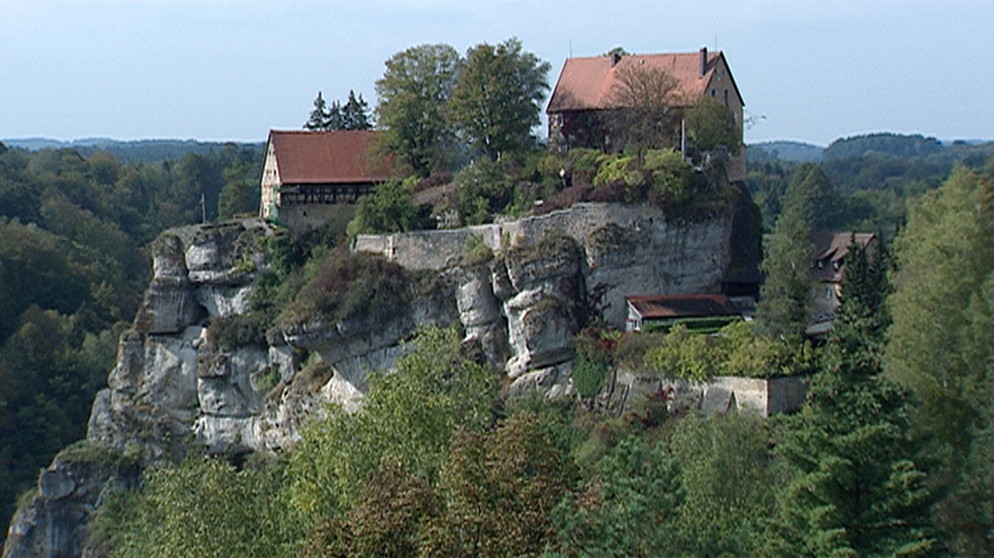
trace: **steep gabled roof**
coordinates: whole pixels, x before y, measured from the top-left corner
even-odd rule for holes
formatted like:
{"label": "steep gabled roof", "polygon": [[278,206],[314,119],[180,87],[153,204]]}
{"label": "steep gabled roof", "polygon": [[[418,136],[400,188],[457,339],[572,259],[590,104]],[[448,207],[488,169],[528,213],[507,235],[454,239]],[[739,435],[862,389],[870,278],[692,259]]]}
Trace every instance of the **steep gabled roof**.
{"label": "steep gabled roof", "polygon": [[[619,73],[639,67],[662,70],[677,80],[677,95],[690,104],[696,103],[705,93],[718,65],[719,59],[725,59],[721,51],[709,53],[703,49],[701,52],[640,55],[632,54],[619,56],[611,55],[567,59],[554,89],[546,113],[581,110],[596,110],[620,108],[614,101],[613,92]],[[701,70],[701,55],[707,59],[703,74]],[[741,97],[735,85],[735,93]]]}
{"label": "steep gabled roof", "polygon": [[680,295],[627,296],[626,300],[638,313],[644,319],[660,319],[732,316],[742,314],[731,303],[727,296],[718,294],[686,294]]}
{"label": "steep gabled roof", "polygon": [[816,231],[810,233],[810,240],[815,249],[814,257],[815,265],[812,271],[813,278],[823,281],[837,282],[841,280],[845,257],[848,253],[849,248],[854,242],[865,249],[876,239],[876,235],[871,233],[856,233],[851,231],[839,232],[832,232]]}
{"label": "steep gabled roof", "polygon": [[272,130],[269,136],[269,142],[274,148],[281,184],[340,184],[381,182],[391,178],[391,168],[387,161],[375,159],[370,155],[376,132],[371,130],[359,131],[280,131]]}

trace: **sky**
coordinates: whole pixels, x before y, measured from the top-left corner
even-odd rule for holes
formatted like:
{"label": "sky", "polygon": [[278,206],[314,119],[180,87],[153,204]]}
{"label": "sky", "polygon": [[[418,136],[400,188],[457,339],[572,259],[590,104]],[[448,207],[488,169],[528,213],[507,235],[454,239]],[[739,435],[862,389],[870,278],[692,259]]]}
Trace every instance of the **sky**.
{"label": "sky", "polygon": [[746,143],[791,139],[824,146],[839,138],[874,132],[923,134],[941,139],[994,140],[994,0],[642,0],[638,1],[562,0],[535,2],[517,0],[0,0],[0,139],[42,137],[63,140],[103,137],[126,140],[158,138],[264,142],[270,129],[301,129],[319,89],[327,100],[344,100],[351,89],[376,106],[375,81],[382,76],[386,59],[414,45],[447,43],[461,52],[483,42],[495,44],[516,36],[525,50],[552,64],[548,82],[553,87],[567,56],[598,56],[619,45],[631,53],[692,52],[704,47],[723,51],[746,104]]}

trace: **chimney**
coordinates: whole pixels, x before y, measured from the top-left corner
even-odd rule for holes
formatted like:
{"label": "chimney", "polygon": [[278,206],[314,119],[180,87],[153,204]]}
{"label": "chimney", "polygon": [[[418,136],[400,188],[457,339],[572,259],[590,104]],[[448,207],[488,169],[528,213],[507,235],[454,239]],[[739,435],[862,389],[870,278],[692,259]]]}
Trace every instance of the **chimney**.
{"label": "chimney", "polygon": [[700,48],[700,77],[702,77],[706,74],[707,68],[708,59],[708,55],[707,46]]}

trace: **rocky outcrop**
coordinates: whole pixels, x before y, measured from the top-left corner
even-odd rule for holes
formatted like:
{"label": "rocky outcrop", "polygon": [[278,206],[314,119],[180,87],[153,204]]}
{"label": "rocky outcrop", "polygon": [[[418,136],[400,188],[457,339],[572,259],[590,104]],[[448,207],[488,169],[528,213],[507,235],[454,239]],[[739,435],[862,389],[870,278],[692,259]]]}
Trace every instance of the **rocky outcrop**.
{"label": "rocky outcrop", "polygon": [[186,441],[192,436],[207,447],[219,451],[248,451],[259,447],[247,433],[252,431],[252,418],[262,410],[261,398],[252,385],[253,379],[272,366],[279,367],[264,347],[241,347],[221,353],[207,337],[208,320],[246,313],[255,275],[266,266],[265,240],[273,231],[261,221],[249,220],[213,226],[191,227],[167,231],[152,244],[153,278],[131,329],[120,337],[117,364],[108,377],[108,388],[99,392],[93,405],[87,435],[89,443],[121,450],[132,443],[141,447],[144,458],[150,461],[167,457],[177,459],[183,454]]}
{"label": "rocky outcrop", "polygon": [[[656,294],[718,293],[729,263],[732,228],[731,213],[696,222],[672,221],[657,207],[613,204],[577,204],[572,208],[510,222],[442,231],[427,231],[358,237],[354,250],[379,254],[411,270],[460,270],[456,296],[460,322],[465,327],[467,341],[479,342],[491,361],[500,364],[512,382],[512,393],[534,386],[551,395],[571,392],[569,380],[572,338],[588,312],[600,312],[609,324],[623,330],[627,312],[625,296]],[[481,249],[487,252],[486,264],[464,265],[465,261],[478,258]]]}
{"label": "rocky outcrop", "polygon": [[[292,449],[306,421],[321,415],[329,402],[353,408],[362,400],[369,371],[391,371],[419,325],[462,324],[466,343],[476,344],[485,358],[509,378],[511,395],[536,388],[550,396],[571,394],[572,338],[592,311],[602,312],[609,323],[623,328],[626,295],[717,291],[729,259],[730,218],[722,216],[698,223],[671,222],[658,208],[583,203],[573,209],[507,223],[449,231],[361,238],[354,249],[379,253],[407,268],[418,281],[408,304],[376,319],[359,314],[336,322],[316,320],[270,334],[269,339],[232,347],[212,339],[211,323],[247,312],[257,274],[267,269],[266,240],[275,232],[259,220],[169,230],[152,244],[154,274],[132,328],[120,337],[116,365],[93,403],[86,443],[103,451],[131,455],[138,464],[182,457],[192,440],[212,452],[285,451]],[[56,458],[51,473],[43,474],[39,494],[20,510],[10,528],[3,556],[79,556],[82,524],[115,474],[109,466],[84,470]]]}
{"label": "rocky outcrop", "polygon": [[79,556],[86,543],[88,534],[87,525],[94,511],[111,490],[138,486],[139,471],[134,462],[104,449],[82,445],[68,448],[59,453],[48,467],[40,473],[36,493],[25,505],[20,506],[12,519],[3,548],[3,558],[71,557]]}

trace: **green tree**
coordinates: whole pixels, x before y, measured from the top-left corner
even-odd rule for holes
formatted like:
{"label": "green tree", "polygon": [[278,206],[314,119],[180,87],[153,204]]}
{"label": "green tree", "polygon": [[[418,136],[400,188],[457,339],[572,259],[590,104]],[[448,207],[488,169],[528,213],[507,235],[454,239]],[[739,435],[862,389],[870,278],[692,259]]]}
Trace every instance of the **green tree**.
{"label": "green tree", "polygon": [[820,166],[812,163],[805,163],[798,167],[793,174],[782,202],[784,212],[793,211],[800,212],[812,231],[826,231],[833,230],[840,223],[842,204],[842,200],[835,185],[828,177]]}
{"label": "green tree", "polygon": [[886,360],[888,375],[914,390],[922,402],[920,425],[926,430],[933,432],[940,443],[947,444],[951,456],[962,456],[966,454],[977,418],[990,399],[990,392],[983,387],[988,380],[994,347],[985,324],[989,323],[991,278],[994,272],[994,191],[990,182],[959,166],[940,189],[925,195],[911,207],[907,226],[895,241],[895,257],[899,266],[894,278],[895,291],[889,299],[893,320]]}
{"label": "green tree", "polygon": [[465,65],[452,92],[447,112],[461,138],[472,148],[492,161],[530,149],[536,142],[531,130],[540,123],[541,103],[549,87],[547,77],[550,67],[549,63],[541,61],[532,53],[522,52],[522,44],[517,38],[511,38],[495,46],[483,43],[467,50]]}
{"label": "green tree", "polygon": [[775,513],[775,490],[778,479],[773,466],[765,420],[750,414],[732,413],[722,417],[707,417],[694,413],[678,422],[671,441],[672,454],[680,465],[684,499],[675,527],[688,547],[689,554],[697,556],[756,556],[762,552],[768,534],[767,528]]}
{"label": "green tree", "polygon": [[360,93],[357,99],[353,90],[350,90],[346,103],[341,107],[340,112],[341,125],[340,129],[345,130],[367,130],[372,128],[370,113],[368,105]]}
{"label": "green tree", "polygon": [[460,354],[460,339],[454,327],[445,330],[429,329],[421,332],[415,342],[415,349],[398,360],[396,373],[371,378],[368,394],[361,408],[352,416],[334,408],[326,419],[314,423],[307,429],[290,458],[289,471],[292,480],[290,487],[293,505],[307,522],[343,513],[358,501],[360,487],[369,476],[387,464],[396,464],[405,472],[433,483],[448,455],[450,440],[458,425],[469,430],[479,430],[491,424],[495,392],[494,374]]}
{"label": "green tree", "polygon": [[391,180],[376,186],[372,193],[360,197],[355,216],[348,226],[348,235],[398,232],[431,228],[430,206],[418,206],[413,203],[413,193],[399,180]]}
{"label": "green tree", "polygon": [[225,183],[219,195],[218,206],[219,219],[223,220],[230,219],[239,214],[253,214],[258,213],[260,198],[260,186],[257,174],[257,165],[247,162],[224,169],[223,174]]}
{"label": "green tree", "polygon": [[775,336],[801,338],[810,320],[812,279],[810,273],[815,250],[808,237],[811,230],[824,230],[833,223],[834,217],[823,217],[832,214],[838,204],[838,197],[831,183],[817,165],[807,163],[800,166],[793,175],[782,201],[782,210],[777,220],[773,235],[767,242],[761,268],[765,276],[757,312],[764,331]]}
{"label": "green tree", "polygon": [[566,492],[572,479],[572,468],[564,452],[556,446],[545,425],[532,413],[520,412],[511,416],[495,430],[487,432],[474,432],[463,428],[455,433],[449,458],[443,467],[438,485],[438,492],[444,499],[444,511],[429,525],[421,556],[536,556],[553,541],[554,528],[550,513]]}
{"label": "green tree", "polygon": [[894,318],[886,353],[887,375],[912,389],[921,401],[914,423],[931,438],[931,457],[940,459],[946,469],[950,493],[939,506],[938,520],[949,531],[953,548],[969,556],[994,553],[994,531],[990,530],[994,516],[990,496],[994,491],[994,463],[991,459],[992,443],[992,388],[994,384],[994,344],[990,343],[994,319],[994,194],[990,181],[958,166],[940,189],[926,194],[910,208],[908,224],[895,241],[895,257],[898,263],[893,294],[887,300]]}
{"label": "green tree", "polygon": [[464,224],[473,225],[492,222],[493,217],[506,209],[514,199],[514,188],[504,171],[502,163],[485,160],[475,161],[465,167],[455,175],[453,182],[457,187],[456,201],[458,210]]}
{"label": "green tree", "polygon": [[766,278],[761,286],[760,297],[757,307],[757,317],[764,331],[772,336],[800,340],[810,319],[811,290],[810,263],[814,248],[809,239],[809,226],[800,213],[795,211],[785,211],[778,219],[773,236],[767,241],[766,252],[760,267]]}
{"label": "green tree", "polygon": [[293,555],[302,534],[285,513],[285,505],[280,500],[281,472],[278,467],[235,469],[221,459],[192,456],[179,465],[160,465],[147,470],[144,489],[122,505],[110,506],[103,521],[112,525],[110,536],[113,557],[227,556],[262,557]]}
{"label": "green tree", "polygon": [[428,520],[440,514],[440,500],[429,481],[405,471],[398,464],[387,463],[367,479],[360,488],[357,503],[345,514],[321,519],[308,535],[302,554],[303,558],[356,557],[388,557],[405,558],[417,555],[426,534]]}
{"label": "green tree", "polygon": [[419,176],[426,177],[433,171],[444,167],[447,151],[452,144],[452,132],[445,115],[445,107],[451,96],[460,67],[460,58],[457,51],[448,45],[417,45],[397,54],[386,61],[386,70],[375,86],[379,101],[376,111],[378,124],[384,132],[379,136],[382,148],[395,153]]}
{"label": "green tree", "polygon": [[314,102],[314,108],[310,114],[308,121],[304,124],[304,128],[308,130],[315,131],[326,130],[330,129],[333,114],[331,110],[324,99],[321,91],[319,91]]}
{"label": "green tree", "polygon": [[[938,549],[929,509],[935,499],[927,487],[926,476],[916,463],[917,449],[910,425],[908,392],[881,375],[881,324],[886,322],[883,307],[872,305],[887,293],[883,274],[875,274],[875,278],[857,278],[859,267],[848,270],[843,287],[844,299],[824,356],[823,369],[813,377],[806,404],[800,413],[787,421],[780,452],[792,468],[794,476],[782,494],[780,510],[784,528],[781,552],[802,556],[932,556]],[[846,285],[859,281],[872,288],[846,290]]]}
{"label": "green tree", "polygon": [[742,142],[740,128],[736,122],[733,113],[714,97],[705,96],[700,102],[686,113],[686,121],[688,138],[698,149],[709,151],[721,146],[725,147],[734,154],[739,152]]}
{"label": "green tree", "polygon": [[578,493],[567,495],[552,513],[557,527],[559,542],[556,556],[622,557],[683,556],[685,548],[675,527],[680,508],[684,500],[678,463],[665,449],[664,443],[657,443],[648,448],[635,433],[629,433],[597,462],[595,471]]}

